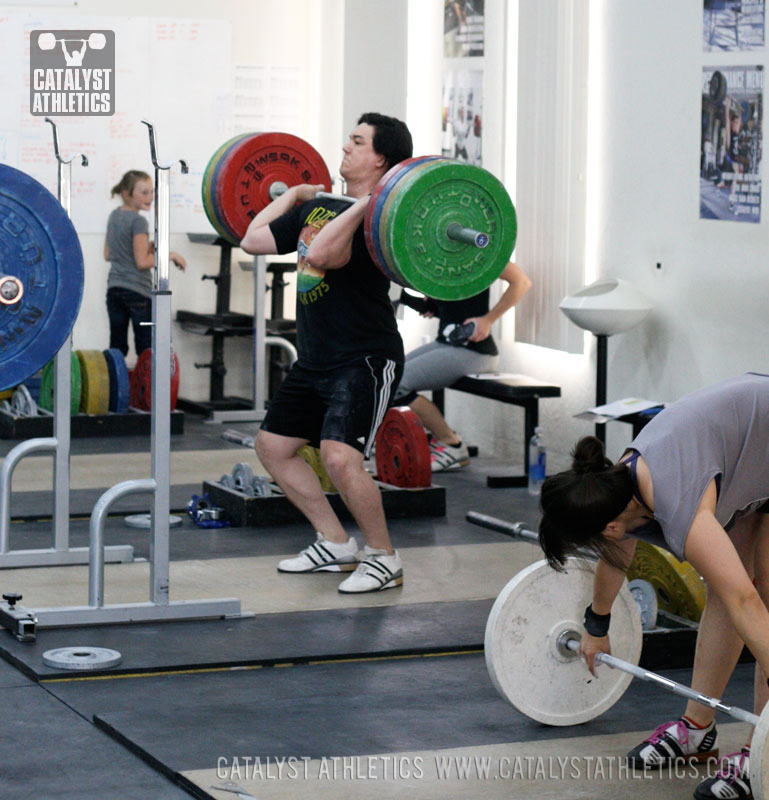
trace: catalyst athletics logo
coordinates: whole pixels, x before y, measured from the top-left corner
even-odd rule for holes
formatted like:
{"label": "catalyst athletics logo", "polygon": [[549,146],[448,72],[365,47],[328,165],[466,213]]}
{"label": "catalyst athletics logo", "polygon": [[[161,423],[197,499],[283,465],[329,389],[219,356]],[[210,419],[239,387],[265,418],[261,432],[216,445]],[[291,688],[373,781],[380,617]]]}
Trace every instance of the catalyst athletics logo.
{"label": "catalyst athletics logo", "polygon": [[30,114],[35,115],[108,116],[115,113],[115,31],[67,30],[37,30],[30,33]]}

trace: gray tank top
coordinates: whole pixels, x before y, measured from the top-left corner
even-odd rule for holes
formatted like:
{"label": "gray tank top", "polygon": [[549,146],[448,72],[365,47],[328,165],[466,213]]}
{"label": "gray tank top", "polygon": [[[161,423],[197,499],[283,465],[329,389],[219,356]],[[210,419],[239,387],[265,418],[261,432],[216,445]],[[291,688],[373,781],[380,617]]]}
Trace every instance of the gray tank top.
{"label": "gray tank top", "polygon": [[694,516],[707,486],[715,478],[718,488],[716,519],[727,529],[736,517],[751,513],[769,498],[769,375],[749,373],[687,395],[662,411],[645,427],[631,445],[646,462],[651,474],[654,498],[654,516],[660,527],[650,524],[634,531],[633,535],[668,549],[680,560],[684,560],[684,546]]}

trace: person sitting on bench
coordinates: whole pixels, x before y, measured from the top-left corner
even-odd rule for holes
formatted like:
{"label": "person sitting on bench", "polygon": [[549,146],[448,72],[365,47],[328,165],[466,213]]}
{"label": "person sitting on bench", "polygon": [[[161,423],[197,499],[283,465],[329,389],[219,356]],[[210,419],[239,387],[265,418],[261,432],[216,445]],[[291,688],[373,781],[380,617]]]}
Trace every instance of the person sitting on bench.
{"label": "person sitting on bench", "polygon": [[400,301],[417,309],[423,317],[437,316],[439,320],[438,336],[435,341],[417,348],[406,355],[403,375],[393,401],[393,405],[408,405],[418,416],[430,435],[431,465],[434,472],[456,469],[469,464],[468,450],[461,438],[448,424],[436,405],[418,392],[444,389],[465,375],[496,371],[500,356],[490,330],[492,324],[521,300],[531,287],[531,281],[517,264],[509,262],[499,277],[509,284],[496,304],[489,309],[489,288],[472,297],[454,301],[441,301],[428,298],[422,299],[403,293]]}

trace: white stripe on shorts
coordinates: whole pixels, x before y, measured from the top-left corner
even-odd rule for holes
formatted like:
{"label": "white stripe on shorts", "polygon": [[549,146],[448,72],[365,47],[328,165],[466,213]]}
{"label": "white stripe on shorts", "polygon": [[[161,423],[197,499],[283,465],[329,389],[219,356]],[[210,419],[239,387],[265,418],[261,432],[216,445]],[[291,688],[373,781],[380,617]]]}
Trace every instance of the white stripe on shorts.
{"label": "white stripe on shorts", "polygon": [[374,405],[375,411],[371,428],[365,444],[364,455],[368,456],[375,439],[376,433],[388,409],[392,385],[394,380],[396,363],[388,358],[382,371],[382,384],[378,387],[379,379],[367,356],[366,361],[374,380]]}

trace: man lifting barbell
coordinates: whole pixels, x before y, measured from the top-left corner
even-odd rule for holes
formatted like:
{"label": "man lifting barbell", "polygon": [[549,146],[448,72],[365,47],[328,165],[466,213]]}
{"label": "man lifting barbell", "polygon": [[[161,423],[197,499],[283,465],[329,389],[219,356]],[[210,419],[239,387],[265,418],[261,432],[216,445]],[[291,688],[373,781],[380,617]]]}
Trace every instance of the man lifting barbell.
{"label": "man lifting barbell", "polygon": [[[344,593],[372,592],[403,584],[401,557],[392,549],[379,490],[363,465],[402,371],[404,354],[389,294],[389,281],[373,262],[366,247],[362,224],[370,193],[390,167],[412,156],[412,141],[407,126],[399,120],[374,113],[362,115],[344,147],[340,171],[351,197],[361,198],[353,204],[329,197],[315,198],[324,186],[301,184],[288,189],[253,218],[240,245],[251,254],[297,253],[297,360],[270,404],[255,445],[262,464],[317,530],[317,540],[296,557],[280,561],[278,571],[297,573],[323,571],[354,572],[337,587]],[[320,448],[322,462],[365,537],[365,558],[359,562],[357,540],[348,536],[321,489],[317,475],[297,451],[308,443]]]}
{"label": "man lifting barbell", "polygon": [[[769,396],[769,376],[750,373],[688,395],[659,413],[641,432],[615,465],[605,458],[602,444],[592,436],[579,441],[574,451],[572,469],[545,479],[541,497],[540,543],[551,566],[559,570],[568,554],[589,547],[600,556],[593,586],[593,601],[584,614],[586,634],[579,649],[593,672],[597,654],[611,652],[608,631],[610,612],[639,537],[671,551],[677,558],[689,560],[708,584],[707,599],[699,628],[692,683],[697,692],[720,698],[745,643],[756,658],[754,706],[757,715],[767,702],[769,665]],[[705,760],[717,753],[713,708],[690,701],[682,718],[660,725],[650,737],[627,754],[632,765],[645,767],[665,766],[678,759]],[[702,782],[694,793],[697,798],[750,798],[749,745],[725,758],[717,775]]]}

